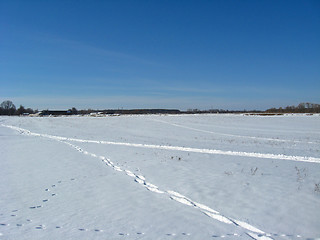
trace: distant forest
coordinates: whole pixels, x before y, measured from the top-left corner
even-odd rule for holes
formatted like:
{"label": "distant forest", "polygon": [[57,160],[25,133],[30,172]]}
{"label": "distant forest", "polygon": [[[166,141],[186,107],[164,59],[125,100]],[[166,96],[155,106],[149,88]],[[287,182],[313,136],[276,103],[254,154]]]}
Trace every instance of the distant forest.
{"label": "distant forest", "polygon": [[107,114],[111,115],[130,114],[189,114],[216,113],[244,113],[253,114],[270,115],[290,113],[320,113],[320,104],[308,103],[301,103],[297,106],[288,106],[284,108],[271,108],[264,111],[254,110],[249,110],[237,111],[218,109],[203,110],[193,109],[189,109],[186,111],[182,111],[175,109],[132,109],[128,110],[120,109],[98,110],[86,109],[88,110],[78,110],[74,107],[70,109],[58,111],[54,110],[41,110],[43,111],[34,110],[30,108],[26,108],[22,105],[18,108],[14,105],[12,101],[6,100],[1,103],[0,108],[0,115],[16,116],[25,115],[36,114],[40,116],[57,115],[86,115],[90,114],[97,115]]}
{"label": "distant forest", "polygon": [[301,103],[297,106],[288,106],[284,108],[274,108],[268,109],[264,112],[271,113],[320,113],[320,104],[308,103]]}

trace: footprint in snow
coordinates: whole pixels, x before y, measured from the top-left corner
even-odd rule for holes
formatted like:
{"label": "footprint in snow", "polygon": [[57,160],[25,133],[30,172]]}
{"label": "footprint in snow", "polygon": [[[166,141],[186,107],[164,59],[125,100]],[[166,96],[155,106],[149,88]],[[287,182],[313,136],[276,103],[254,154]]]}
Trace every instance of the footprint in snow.
{"label": "footprint in snow", "polygon": [[116,166],[114,166],[113,169],[120,172],[123,171],[120,167]]}
{"label": "footprint in snow", "polygon": [[240,236],[240,235],[236,233],[233,233],[229,234],[226,235],[230,236]]}
{"label": "footprint in snow", "polygon": [[138,178],[145,181],[146,180],[144,176],[140,175],[137,175]]}
{"label": "footprint in snow", "polygon": [[236,233],[228,233],[230,234],[222,235],[212,235],[213,238],[226,238],[228,236],[233,236],[240,237],[240,235]]}
{"label": "footprint in snow", "polygon": [[176,236],[176,234],[174,233],[168,233],[165,235],[170,236]]}
{"label": "footprint in snow", "polygon": [[135,178],[135,182],[139,183],[140,184],[144,184],[145,182],[139,178]]}
{"label": "footprint in snow", "polygon": [[126,174],[131,177],[136,177],[136,175],[131,172],[132,171],[126,170],[125,169]]}
{"label": "footprint in snow", "polygon": [[34,228],[37,229],[41,230],[46,229],[45,225],[39,225]]}
{"label": "footprint in snow", "polygon": [[41,205],[36,205],[38,206],[34,206],[28,207],[31,209],[41,208],[43,206]]}

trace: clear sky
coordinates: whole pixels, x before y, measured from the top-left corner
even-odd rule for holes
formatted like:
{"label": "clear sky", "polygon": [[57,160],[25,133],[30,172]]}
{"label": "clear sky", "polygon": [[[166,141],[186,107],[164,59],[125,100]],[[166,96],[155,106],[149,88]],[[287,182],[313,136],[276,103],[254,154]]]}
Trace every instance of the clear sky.
{"label": "clear sky", "polygon": [[139,108],[171,108],[186,109],[190,108],[207,109],[213,108],[236,109],[263,109],[297,104],[301,102],[320,103],[320,1],[299,0],[281,1],[234,0],[208,1],[139,0],[133,1],[30,1],[0,0],[0,102],[9,99],[17,105],[39,109],[67,109],[73,107],[80,109]]}

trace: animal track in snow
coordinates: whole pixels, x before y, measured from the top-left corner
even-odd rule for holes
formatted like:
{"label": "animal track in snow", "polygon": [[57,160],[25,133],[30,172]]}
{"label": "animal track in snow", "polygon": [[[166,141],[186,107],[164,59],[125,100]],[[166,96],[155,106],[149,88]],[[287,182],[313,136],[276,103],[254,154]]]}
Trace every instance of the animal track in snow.
{"label": "animal track in snow", "polygon": [[36,226],[35,229],[42,229],[40,230],[46,229],[46,226],[41,224],[41,225]]}
{"label": "animal track in snow", "polygon": [[42,205],[36,205],[38,206],[34,206],[28,207],[31,209],[35,209],[43,207]]}
{"label": "animal track in snow", "polygon": [[140,184],[144,184],[144,181],[138,178],[135,178],[135,181]]}
{"label": "animal track in snow", "polygon": [[176,236],[176,234],[174,233],[168,233],[165,235],[170,236]]}
{"label": "animal track in snow", "polygon": [[[27,207],[26,209],[29,209],[33,211],[37,209],[39,209],[45,207],[45,204],[51,199],[48,198],[44,198],[46,199],[39,200],[39,202],[41,201],[44,205],[35,205]],[[27,224],[32,222],[32,220],[28,218],[25,220],[25,224],[21,222],[21,220],[20,218],[20,222],[14,223],[12,223],[12,226],[21,227],[25,226]],[[51,192],[50,188],[45,188],[44,190],[50,197],[54,197],[58,195],[55,193],[51,193]],[[16,213],[19,212],[19,209],[15,209],[11,211],[10,212],[8,216],[11,217],[15,217],[17,216]],[[41,224],[32,228],[40,230],[46,229],[46,226],[42,224]],[[50,186],[55,189],[59,188],[58,187],[58,185],[56,184],[51,184]],[[0,223],[0,226],[8,226],[11,224],[7,223]],[[60,185],[60,184],[63,182],[59,179],[58,183],[61,187],[64,184]],[[69,180],[70,182],[76,180],[76,178],[72,178],[70,179]],[[59,228],[62,228],[62,226],[56,226],[57,230]],[[68,180],[65,181],[63,181],[65,183],[68,183]],[[2,216],[5,214],[1,213],[1,217]]]}
{"label": "animal track in snow", "polygon": [[[302,238],[302,236],[300,235],[284,234],[260,234],[251,232],[239,233],[241,234],[234,232],[235,233],[230,232],[232,233],[220,234],[221,235],[213,234],[209,235],[208,238],[211,236],[213,238],[223,238],[242,237],[247,236],[253,239],[260,240],[268,239],[272,239],[272,237],[279,237],[298,238]],[[77,228],[79,231],[84,232],[100,232],[98,233],[108,232],[107,230],[98,228],[94,228],[90,229],[86,228]],[[172,233],[167,233],[163,234],[163,235],[175,237],[179,235],[187,237],[192,236],[192,233],[188,232],[177,233],[171,232]],[[120,236],[147,235],[149,235],[143,232],[139,231],[134,233],[123,232],[119,232],[118,235]],[[36,226],[34,226],[34,229],[39,230],[44,230],[49,228],[44,224],[40,224]],[[54,230],[54,229],[58,231],[59,230],[63,228],[63,226],[52,226],[51,229]],[[0,223],[0,227],[3,227],[10,226],[10,224],[2,223]],[[15,227],[20,227],[24,226],[24,224],[16,224]],[[316,240],[318,239],[312,238],[305,238],[303,239],[312,240]]]}
{"label": "animal track in snow", "polygon": [[171,199],[181,203],[189,206],[193,206],[193,204],[189,201],[183,198],[179,198],[175,196],[170,196]]}
{"label": "animal track in snow", "polygon": [[128,176],[132,177],[136,177],[137,176],[130,171],[129,170],[125,170],[125,172]]}

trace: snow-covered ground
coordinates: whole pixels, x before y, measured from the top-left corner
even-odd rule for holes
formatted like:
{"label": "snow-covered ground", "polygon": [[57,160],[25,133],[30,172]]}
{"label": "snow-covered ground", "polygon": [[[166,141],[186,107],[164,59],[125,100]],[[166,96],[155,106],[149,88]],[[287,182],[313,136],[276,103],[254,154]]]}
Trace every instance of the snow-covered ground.
{"label": "snow-covered ground", "polygon": [[315,239],[320,237],[320,116],[287,115],[283,116],[205,115],[149,116],[123,116],[96,118],[92,117],[50,117],[42,118],[20,117],[0,117],[0,239],[172,239]]}

